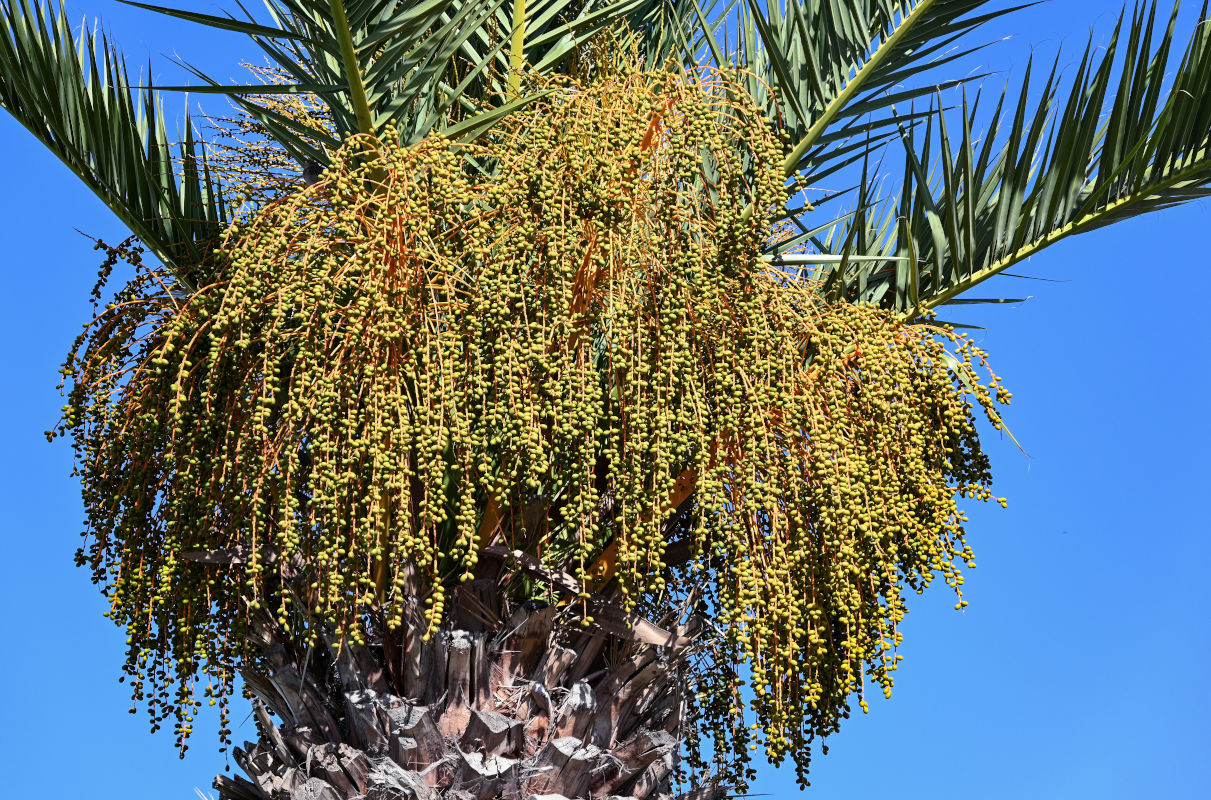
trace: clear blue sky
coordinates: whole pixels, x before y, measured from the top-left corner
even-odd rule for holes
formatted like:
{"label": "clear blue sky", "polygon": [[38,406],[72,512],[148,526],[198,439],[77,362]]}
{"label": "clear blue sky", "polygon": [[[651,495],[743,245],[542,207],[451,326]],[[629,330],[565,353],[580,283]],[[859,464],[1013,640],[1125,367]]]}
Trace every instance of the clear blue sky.
{"label": "clear blue sky", "polygon": [[[1010,497],[1009,510],[975,508],[971,530],[979,567],[968,577],[966,613],[955,612],[943,587],[912,606],[897,691],[834,737],[830,756],[816,760],[811,798],[965,798],[1211,798],[1211,548],[1208,395],[1208,290],[1202,282],[1211,263],[1211,203],[1201,202],[1062,243],[1017,271],[1062,282],[1001,280],[1001,294],[1033,297],[1023,305],[979,310],[966,315],[988,329],[978,336],[1016,397],[1007,420],[1028,454],[990,438],[999,493]],[[133,800],[194,798],[224,766],[213,740],[214,721],[202,724],[187,759],[178,761],[168,732],[149,736],[144,715],[127,715],[127,689],[117,683],[124,637],[101,617],[103,604],[84,573],[71,566],[81,514],[67,446],[44,441],[62,403],[55,389],[62,354],[85,320],[98,255],[73,227],[114,242],[125,235],[104,207],[12,120],[0,112],[0,216],[6,296],[0,322],[4,383],[0,398],[0,479],[6,551],[0,597],[8,639],[0,665],[0,751],[7,754],[5,794]],[[135,67],[152,57],[158,80],[181,80],[160,56],[175,52],[223,77],[237,78],[239,58],[256,56],[238,35],[210,33],[101,0],[71,3],[79,17],[101,15]],[[994,70],[1021,70],[1033,45],[1048,53],[1061,42],[1074,58],[1091,28],[1105,39],[1117,6],[1099,0],[1055,0],[997,24],[988,37],[1013,36],[982,58]],[[779,797],[795,795],[793,773],[766,768],[753,791]],[[237,719],[237,737],[255,734]],[[211,12],[222,5],[190,4]]]}

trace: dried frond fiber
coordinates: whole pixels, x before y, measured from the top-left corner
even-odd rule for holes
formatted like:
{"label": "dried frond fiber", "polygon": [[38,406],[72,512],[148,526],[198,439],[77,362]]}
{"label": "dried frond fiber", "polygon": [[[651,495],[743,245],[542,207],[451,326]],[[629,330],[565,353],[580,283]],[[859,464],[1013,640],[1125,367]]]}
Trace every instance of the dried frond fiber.
{"label": "dried frond fiber", "polygon": [[[730,676],[739,661],[751,665],[757,713],[771,757],[807,759],[811,738],[834,731],[865,675],[890,688],[905,588],[923,589],[937,573],[958,591],[960,562],[970,559],[956,497],[990,498],[988,461],[979,449],[972,412],[977,403],[992,417],[997,381],[976,376],[983,355],[949,331],[904,324],[875,309],[824,303],[812,288],[762,264],[757,257],[785,191],[779,170],[782,145],[726,74],[647,73],[555,88],[545,101],[507,119],[492,139],[471,147],[434,138],[402,148],[392,132],[350,140],[319,183],[272,204],[226,236],[219,281],[187,296],[148,278],[128,289],[86,335],[68,367],[75,380],[67,422],[78,448],[90,537],[83,551],[132,641],[128,672],[179,691],[158,701],[187,734],[194,679],[204,673],[227,692],[250,609],[266,606],[299,631],[323,626],[358,642],[376,625],[398,626],[419,591],[432,629],[444,617],[448,588],[472,573],[480,548],[496,535],[595,586],[596,559],[613,543],[618,584],[631,603],[665,589],[668,500],[680,476],[696,475],[692,530],[695,569],[710,586],[730,668],[706,676],[700,718],[722,748],[743,747],[730,725],[741,712]],[[513,516],[533,497],[545,497],[549,510],[538,539],[522,539],[518,525],[484,530],[489,506]]]}

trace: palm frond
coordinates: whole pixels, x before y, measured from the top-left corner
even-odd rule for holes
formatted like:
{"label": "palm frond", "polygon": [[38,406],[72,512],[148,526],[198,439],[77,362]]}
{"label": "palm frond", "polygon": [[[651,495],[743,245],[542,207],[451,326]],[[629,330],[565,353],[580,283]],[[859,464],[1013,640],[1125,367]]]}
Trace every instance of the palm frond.
{"label": "palm frond", "polygon": [[220,29],[241,31],[251,37],[273,63],[292,74],[296,82],[274,90],[317,93],[329,107],[335,130],[333,141],[318,140],[247,98],[257,87],[226,86],[191,68],[205,82],[202,91],[228,94],[301,161],[327,162],[327,153],[349,134],[379,131],[391,124],[409,144],[435,132],[467,139],[479,135],[505,114],[538,95],[515,96],[517,62],[526,64],[529,71],[546,74],[562,70],[591,37],[622,22],[638,37],[640,50],[655,64],[677,52],[690,17],[685,4],[670,0],[541,0],[529,3],[507,0],[265,0],[272,26],[258,21],[244,8],[246,21],[140,3],[130,4]]}
{"label": "palm frond", "polygon": [[732,34],[715,35],[701,13],[703,47],[717,64],[736,63],[752,74],[748,88],[784,130],[790,145],[784,164],[785,175],[803,174],[813,181],[832,171],[836,161],[835,151],[842,143],[879,135],[896,124],[889,110],[959,82],[930,80],[932,70],[952,62],[984,46],[965,42],[965,36],[989,21],[1024,7],[1020,5],[981,12],[990,0],[861,0],[841,3],[825,0],[787,3],[780,0],[744,0],[731,21]]}
{"label": "palm frond", "polygon": [[[849,297],[890,307],[907,314],[952,303],[963,293],[1062,239],[1131,217],[1211,194],[1211,107],[1206,98],[1211,81],[1211,26],[1207,4],[1175,69],[1177,6],[1164,23],[1155,0],[1120,18],[1107,46],[1098,49],[1090,42],[1067,89],[1056,62],[1039,88],[1027,79],[1014,95],[1002,91],[989,127],[979,132],[978,96],[970,106],[965,95],[956,122],[935,104],[932,122],[921,129],[905,123],[901,129],[906,158],[892,249],[889,240],[878,245],[912,261],[914,270],[899,264],[865,265],[835,278]],[[841,227],[871,224],[866,219],[842,221]]]}
{"label": "palm frond", "polygon": [[207,163],[200,143],[186,112],[181,143],[173,145],[157,94],[151,89],[130,93],[127,67],[121,55],[100,35],[85,30],[76,38],[61,4],[58,9],[24,0],[3,0],[0,6],[5,28],[0,34],[0,105],[66,164],[187,286],[191,271],[206,259],[227,218],[222,192]]}

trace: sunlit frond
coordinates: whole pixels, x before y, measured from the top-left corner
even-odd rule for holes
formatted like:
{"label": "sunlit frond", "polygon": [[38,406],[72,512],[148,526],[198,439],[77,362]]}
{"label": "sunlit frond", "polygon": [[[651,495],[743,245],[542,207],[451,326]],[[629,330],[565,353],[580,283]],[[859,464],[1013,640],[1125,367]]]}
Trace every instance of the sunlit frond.
{"label": "sunlit frond", "polygon": [[104,36],[84,30],[76,37],[61,4],[57,9],[23,0],[3,0],[0,10],[5,25],[0,33],[0,105],[54,153],[188,286],[193,270],[205,260],[228,219],[222,192],[210,170],[187,111],[181,124],[181,143],[174,145],[157,94],[150,89],[133,93],[126,88],[131,83],[124,60]]}

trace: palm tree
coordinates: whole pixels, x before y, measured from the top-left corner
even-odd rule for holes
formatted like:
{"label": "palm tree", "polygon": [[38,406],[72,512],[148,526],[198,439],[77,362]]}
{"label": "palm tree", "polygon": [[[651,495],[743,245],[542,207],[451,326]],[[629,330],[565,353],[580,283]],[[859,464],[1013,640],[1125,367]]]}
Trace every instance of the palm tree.
{"label": "palm tree", "polygon": [[[499,142],[530,147],[527,131],[543,120],[568,122],[552,99],[565,83],[589,88],[610,70],[613,47],[633,54],[625,69],[642,74],[686,73],[696,63],[721,69],[719,81],[678,85],[716,98],[706,111],[759,115],[777,132],[776,181],[846,189],[801,203],[796,196],[762,219],[755,192],[738,194],[736,238],[833,307],[877,308],[908,326],[953,303],[998,302],[965,294],[1057,240],[1211,192],[1211,25],[1200,25],[1181,51],[1174,12],[1166,26],[1155,2],[1122,19],[1107,49],[1085,52],[1071,81],[1057,69],[990,104],[939,73],[977,45],[965,45],[981,24],[1011,11],[980,0],[716,5],[654,1],[397,3],[385,0],[269,3],[271,24],[153,8],[200,23],[249,34],[286,78],[272,86],[222,87],[200,74],[202,89],[229,96],[287,158],[250,213],[234,201],[230,164],[203,145],[187,118],[183,142],[173,144],[152,88],[132,92],[121,57],[103,39],[73,34],[63,12],[15,0],[3,4],[7,35],[0,39],[0,103],[103,198],[165,270],[127,288],[115,304],[151,309],[128,320],[103,314],[82,352],[105,363],[110,342],[135,342],[149,327],[173,330],[170,320],[193,298],[228,280],[242,241],[230,233],[233,222],[268,238],[273,228],[307,223],[281,214],[305,184],[333,186],[345,175],[380,186],[395,185],[351,141],[423,146],[427,141],[485,147],[466,170],[498,175],[509,161]],[[687,797],[721,796],[744,785],[750,736],[730,707],[745,655],[759,677],[762,651],[746,650],[734,627],[710,619],[735,605],[685,565],[742,583],[723,551],[703,547],[696,535],[712,515],[706,456],[634,496],[648,497],[647,507],[626,517],[603,452],[584,469],[600,520],[629,522],[660,537],[656,560],[645,567],[659,582],[640,580],[621,522],[584,543],[568,532],[572,501],[564,485],[518,486],[497,494],[472,486],[473,557],[421,576],[417,562],[368,553],[365,600],[354,620],[320,615],[320,590],[343,585],[278,542],[276,548],[205,532],[206,537],[175,543],[150,493],[148,507],[117,500],[148,474],[86,471],[86,504],[97,545],[80,554],[106,589],[153,620],[138,624],[129,613],[115,617],[132,635],[131,675],[157,722],[174,712],[183,742],[196,706],[194,681],[200,673],[214,682],[206,688],[223,704],[237,670],[252,695],[261,739],[234,751],[249,779],[219,777],[223,797],[666,797],[679,784]],[[843,605],[823,606],[837,638],[792,656],[807,681],[819,662],[833,665],[821,681],[837,680],[796,719],[784,707],[754,703],[759,722],[783,721],[765,729],[774,758],[791,754],[806,775],[807,744],[848,714],[854,660],[889,682],[891,665],[842,637]],[[89,386],[65,425],[75,432],[84,464],[101,463],[102,443],[81,424],[124,430],[119,460],[144,463],[129,454],[158,435],[153,421],[98,423],[110,396],[143,377],[109,378]],[[197,580],[235,584],[226,607],[219,587],[204,597],[238,621],[212,628],[204,610],[174,605],[155,582],[120,581],[129,552],[159,571],[164,554],[188,563],[164,584],[189,595]],[[729,187],[760,184],[757,143],[745,143],[747,161],[730,174],[716,152],[705,208],[724,208]],[[891,559],[908,584],[925,584],[936,569],[957,583],[957,573],[932,560],[914,569],[905,556]],[[880,197],[875,165],[891,160],[902,174],[896,193]],[[300,493],[270,507],[320,503],[314,480],[282,484]],[[947,375],[978,397],[974,374],[951,355]],[[296,115],[281,95],[314,98],[319,123]],[[176,634],[215,633],[223,646],[191,650]],[[363,219],[382,220],[389,207],[374,190],[361,206]],[[314,432],[300,433],[299,462],[321,459]],[[967,480],[977,493],[985,484],[976,452]],[[139,259],[134,245],[109,248],[111,259]],[[708,698],[696,690],[705,673],[721,674]],[[899,592],[884,584],[869,602],[888,603]],[[742,222],[757,217],[761,235],[749,242]],[[157,479],[190,473],[188,465],[162,468]],[[296,344],[276,363],[303,363]],[[152,337],[155,357],[166,357],[165,339]],[[857,354],[840,348],[835,362],[848,365]],[[370,514],[403,514],[405,506],[375,508]],[[814,354],[819,369],[828,369],[827,347]],[[259,599],[297,598],[279,608]],[[87,373],[87,357],[68,364]]]}

